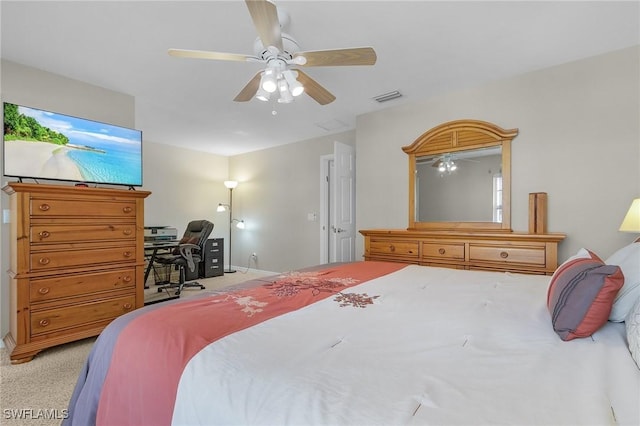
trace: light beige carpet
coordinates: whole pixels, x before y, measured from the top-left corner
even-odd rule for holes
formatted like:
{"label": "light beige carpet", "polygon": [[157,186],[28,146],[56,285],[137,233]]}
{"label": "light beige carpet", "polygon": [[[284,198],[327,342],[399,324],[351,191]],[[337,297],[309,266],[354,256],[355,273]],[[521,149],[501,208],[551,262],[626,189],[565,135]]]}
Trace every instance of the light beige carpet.
{"label": "light beige carpet", "polygon": [[[96,338],[89,338],[42,351],[30,362],[21,364],[11,365],[7,348],[0,349],[0,425],[22,426],[59,425],[65,415],[68,403],[82,366]],[[206,286],[206,290],[184,289],[181,298],[187,298],[203,291],[219,289],[254,278],[272,275],[273,273],[261,271],[241,271],[223,276],[197,280]],[[154,285],[150,284],[150,289],[145,292],[151,298],[159,296]]]}

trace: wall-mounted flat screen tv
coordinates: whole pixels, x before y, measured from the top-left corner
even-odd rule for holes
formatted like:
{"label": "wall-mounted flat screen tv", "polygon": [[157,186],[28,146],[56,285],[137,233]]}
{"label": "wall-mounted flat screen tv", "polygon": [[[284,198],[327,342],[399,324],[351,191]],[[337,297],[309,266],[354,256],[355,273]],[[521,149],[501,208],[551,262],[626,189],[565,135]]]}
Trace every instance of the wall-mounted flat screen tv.
{"label": "wall-mounted flat screen tv", "polygon": [[142,132],[137,130],[4,102],[3,167],[3,176],[12,177],[135,186],[142,186]]}

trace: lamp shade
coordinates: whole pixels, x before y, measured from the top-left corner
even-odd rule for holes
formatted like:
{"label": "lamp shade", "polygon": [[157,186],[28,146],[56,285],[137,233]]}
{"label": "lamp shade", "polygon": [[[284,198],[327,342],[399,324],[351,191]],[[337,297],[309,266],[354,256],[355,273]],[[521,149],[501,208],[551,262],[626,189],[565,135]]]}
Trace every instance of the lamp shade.
{"label": "lamp shade", "polygon": [[238,183],[237,181],[227,180],[229,181],[224,181],[224,185],[229,189],[233,189],[237,187]]}
{"label": "lamp shade", "polygon": [[640,233],[640,197],[633,200],[631,205],[619,229],[620,231],[627,232],[631,232]]}

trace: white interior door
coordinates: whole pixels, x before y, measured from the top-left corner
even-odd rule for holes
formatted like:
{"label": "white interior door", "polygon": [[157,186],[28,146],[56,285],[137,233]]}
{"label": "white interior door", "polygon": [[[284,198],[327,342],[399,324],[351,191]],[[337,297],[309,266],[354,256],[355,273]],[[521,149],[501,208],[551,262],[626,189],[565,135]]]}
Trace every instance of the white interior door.
{"label": "white interior door", "polygon": [[334,142],[334,168],[331,203],[333,214],[329,216],[332,220],[330,228],[330,262],[345,262],[354,261],[355,255],[355,149],[351,146],[338,142]]}
{"label": "white interior door", "polygon": [[320,264],[325,264],[329,262],[331,257],[330,233],[330,224],[333,223],[331,199],[333,177],[334,161],[334,155],[330,154],[321,156],[320,167],[321,171],[320,176],[320,186],[321,190],[320,203]]}

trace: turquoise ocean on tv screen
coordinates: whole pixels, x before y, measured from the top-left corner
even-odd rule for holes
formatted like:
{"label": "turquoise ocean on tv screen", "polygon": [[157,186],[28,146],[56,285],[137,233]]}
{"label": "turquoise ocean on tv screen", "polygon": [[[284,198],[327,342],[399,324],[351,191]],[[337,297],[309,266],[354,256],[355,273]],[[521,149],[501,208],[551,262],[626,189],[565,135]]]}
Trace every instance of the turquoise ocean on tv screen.
{"label": "turquoise ocean on tv screen", "polygon": [[138,144],[127,144],[105,141],[92,141],[91,147],[107,151],[104,153],[73,149],[69,150],[67,156],[75,162],[85,180],[93,182],[120,183],[135,185],[141,184],[141,146]]}

